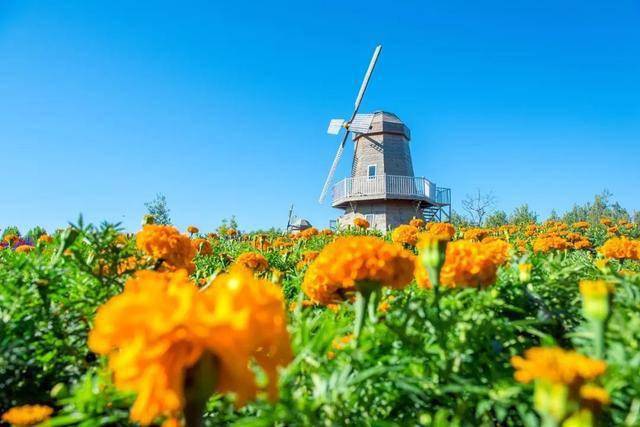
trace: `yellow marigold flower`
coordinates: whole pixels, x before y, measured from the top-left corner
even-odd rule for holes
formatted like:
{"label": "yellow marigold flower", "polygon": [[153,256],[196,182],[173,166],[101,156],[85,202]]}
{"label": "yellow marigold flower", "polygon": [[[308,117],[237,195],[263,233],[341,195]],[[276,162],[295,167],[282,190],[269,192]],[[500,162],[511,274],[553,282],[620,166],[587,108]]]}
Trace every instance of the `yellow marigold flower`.
{"label": "yellow marigold flower", "polygon": [[[502,253],[502,243],[499,247],[468,240],[458,240],[447,244],[445,261],[440,274],[440,281],[443,286],[450,287],[483,287],[495,283],[498,268],[504,261]],[[432,287],[428,274],[421,262],[417,262],[415,271],[416,281],[420,286],[427,288]]]}
{"label": "yellow marigold flower", "polygon": [[369,221],[364,218],[360,217],[356,217],[353,221],[353,225],[356,227],[366,229],[370,227],[370,225]]}
{"label": "yellow marigold flower", "polygon": [[519,275],[519,280],[524,283],[530,281],[531,277],[531,273],[534,266],[530,263],[522,263],[518,265]]}
{"label": "yellow marigold flower", "polygon": [[16,246],[15,252],[20,253],[26,253],[31,252],[34,248],[33,246],[29,245],[21,245],[17,247]]}
{"label": "yellow marigold flower", "polygon": [[326,246],[306,272],[302,288],[305,293],[313,300],[319,303],[324,304],[346,300],[347,294],[356,291],[356,282],[373,282],[396,289],[402,288],[412,281],[414,256],[408,251],[397,245],[391,244],[372,236],[353,236],[339,238]]}
{"label": "yellow marigold flower", "polygon": [[585,230],[585,229],[589,228],[589,223],[585,221],[579,221],[572,224],[572,228],[579,230]]}
{"label": "yellow marigold flower", "polygon": [[595,385],[589,384],[585,384],[580,389],[580,398],[588,405],[594,405],[601,406],[608,405],[610,401],[609,393],[603,388]]}
{"label": "yellow marigold flower", "polygon": [[192,241],[192,245],[196,250],[198,254],[203,255],[211,255],[212,253],[212,248],[211,244],[207,239],[201,238],[197,238]]}
{"label": "yellow marigold flower", "polygon": [[534,380],[543,380],[553,383],[558,383],[573,386],[579,386],[598,377],[604,373],[607,365],[604,361],[591,359],[574,351],[569,351],[556,347],[534,347],[525,351],[524,357],[518,356],[511,357],[511,363],[516,370],[514,376],[517,381],[523,383],[528,383]]}
{"label": "yellow marigold flower", "polygon": [[615,237],[606,241],[598,250],[602,255],[608,258],[623,259],[631,259],[640,260],[640,241],[634,240],[630,240],[625,237]]}
{"label": "yellow marigold flower", "polygon": [[533,248],[534,252],[541,252],[545,253],[554,250],[562,250],[571,249],[572,246],[570,242],[563,238],[555,235],[548,235],[546,236],[541,236],[535,239],[533,243]]}
{"label": "yellow marigold flower", "polygon": [[383,313],[387,313],[390,307],[390,305],[388,301],[382,301],[378,306],[377,308],[379,312]]}
{"label": "yellow marigold flower", "polygon": [[187,227],[187,231],[191,234],[195,234],[199,232],[199,228],[195,226],[191,225]]}
{"label": "yellow marigold flower", "polygon": [[253,252],[247,252],[240,254],[236,260],[236,264],[243,266],[247,268],[252,271],[259,272],[265,271],[268,268],[269,264],[266,258],[261,254]]}
{"label": "yellow marigold flower", "polygon": [[488,236],[489,232],[488,230],[480,228],[473,228],[466,230],[464,233],[464,239],[469,240],[474,240],[479,241],[483,239],[484,237]]}
{"label": "yellow marigold flower", "polygon": [[285,322],[283,297],[279,288],[269,282],[256,279],[245,270],[219,276],[207,290],[201,293],[189,279],[185,270],[173,272],[140,271],[126,282],[124,292],[110,300],[99,309],[89,339],[89,346],[92,351],[109,356],[109,367],[113,371],[115,384],[119,389],[137,392],[137,398],[131,410],[131,419],[144,425],[151,424],[158,416],[175,416],[183,409],[185,401],[185,373],[205,355],[215,358],[217,369],[215,387],[218,392],[232,392],[237,395],[236,404],[241,405],[254,396],[258,389],[249,363],[254,360],[261,365],[269,377],[268,391],[274,396],[276,367],[288,362],[291,356]]}
{"label": "yellow marigold flower", "polygon": [[579,285],[580,293],[585,297],[599,297],[606,296],[612,293],[615,289],[612,283],[607,282],[603,280],[582,280]]}
{"label": "yellow marigold flower", "polygon": [[136,247],[141,250],[162,264],[163,269],[168,270],[172,270],[184,268],[189,272],[195,271],[195,266],[192,261],[196,253],[196,251],[187,235],[181,234],[175,227],[162,225],[145,225],[141,231],[136,235]]}
{"label": "yellow marigold flower", "polygon": [[412,218],[414,219],[410,220],[409,225],[410,225],[418,229],[423,229],[425,226],[425,222],[423,219],[417,218]]}
{"label": "yellow marigold flower", "polygon": [[393,242],[410,246],[415,246],[418,240],[418,228],[412,225],[401,225],[396,228],[392,231],[391,237]]}
{"label": "yellow marigold flower", "polygon": [[38,239],[38,243],[43,244],[48,244],[52,242],[53,242],[53,237],[50,236],[46,234],[42,234]]}
{"label": "yellow marigold flower", "polygon": [[585,317],[590,320],[603,321],[609,316],[610,310],[610,296],[615,290],[614,285],[603,280],[582,280],[579,285],[580,292],[583,300],[583,313]]}
{"label": "yellow marigold flower", "polygon": [[54,409],[44,405],[25,405],[23,406],[14,407],[5,412],[2,416],[3,421],[14,426],[24,427],[38,424],[49,419]]}

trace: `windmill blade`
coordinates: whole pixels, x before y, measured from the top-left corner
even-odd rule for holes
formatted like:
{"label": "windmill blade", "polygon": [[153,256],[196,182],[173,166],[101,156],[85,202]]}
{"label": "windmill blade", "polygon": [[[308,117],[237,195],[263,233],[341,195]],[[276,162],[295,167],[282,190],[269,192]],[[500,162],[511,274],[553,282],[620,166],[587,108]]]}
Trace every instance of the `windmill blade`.
{"label": "windmill blade", "polygon": [[327,134],[337,135],[345,122],[345,120],[343,119],[332,119],[327,130]]}
{"label": "windmill blade", "polygon": [[366,113],[368,114],[356,114],[350,123],[348,127],[349,131],[356,133],[365,133],[369,131],[374,115],[375,114]]}
{"label": "windmill blade", "polygon": [[357,97],[355,102],[354,115],[356,114],[360,106],[363,97],[367,87],[372,73],[375,67],[377,60],[382,48],[382,45],[378,45],[375,49],[373,55],[361,86]]}
{"label": "windmill blade", "polygon": [[332,183],[334,175],[340,160],[343,154],[345,145],[349,134],[348,129],[345,133],[342,141],[338,148],[337,152],[325,182],[319,198],[319,203],[323,203],[325,198]]}

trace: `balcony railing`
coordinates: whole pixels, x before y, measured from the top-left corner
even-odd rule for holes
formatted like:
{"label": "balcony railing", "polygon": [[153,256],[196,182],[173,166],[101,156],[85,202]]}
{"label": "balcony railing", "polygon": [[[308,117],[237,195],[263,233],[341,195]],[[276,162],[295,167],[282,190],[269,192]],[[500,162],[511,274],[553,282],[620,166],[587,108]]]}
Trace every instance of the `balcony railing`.
{"label": "balcony railing", "polygon": [[450,204],[450,189],[438,187],[425,178],[393,175],[377,175],[372,177],[362,176],[346,178],[336,183],[333,187],[332,205],[336,205],[353,200],[384,199],[400,199],[419,200],[442,205]]}

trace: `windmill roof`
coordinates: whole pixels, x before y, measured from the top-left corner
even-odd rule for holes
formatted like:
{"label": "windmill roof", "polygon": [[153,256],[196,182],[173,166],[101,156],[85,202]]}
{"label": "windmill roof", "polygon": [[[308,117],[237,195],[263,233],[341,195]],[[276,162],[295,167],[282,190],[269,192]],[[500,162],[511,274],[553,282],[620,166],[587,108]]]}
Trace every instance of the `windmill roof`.
{"label": "windmill roof", "polygon": [[396,114],[389,112],[381,110],[380,110],[372,112],[374,113],[373,121],[382,121],[396,123],[403,123],[402,121]]}

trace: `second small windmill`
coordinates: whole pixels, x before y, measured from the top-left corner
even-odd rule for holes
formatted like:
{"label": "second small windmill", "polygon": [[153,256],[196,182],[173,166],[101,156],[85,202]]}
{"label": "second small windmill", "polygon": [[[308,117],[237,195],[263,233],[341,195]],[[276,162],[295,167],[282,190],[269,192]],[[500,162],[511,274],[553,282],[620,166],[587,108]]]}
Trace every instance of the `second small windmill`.
{"label": "second small windmill", "polygon": [[[409,129],[395,114],[381,111],[365,114],[359,113],[360,106],[383,47],[379,45],[375,49],[354,104],[354,108],[349,119],[334,119],[329,122],[328,134],[338,135],[343,128],[344,131],[319,199],[320,204],[324,201],[330,189],[332,189],[332,206],[344,210],[344,214],[338,218],[338,226],[347,226],[353,223],[354,217],[363,216],[367,218],[372,227],[383,231],[407,222],[414,217],[421,217],[429,221],[438,220],[450,220],[450,189],[440,188],[425,178],[414,176],[409,141],[411,137]],[[349,135],[353,135],[354,151],[351,176],[333,184],[333,177],[342,156]]]}

